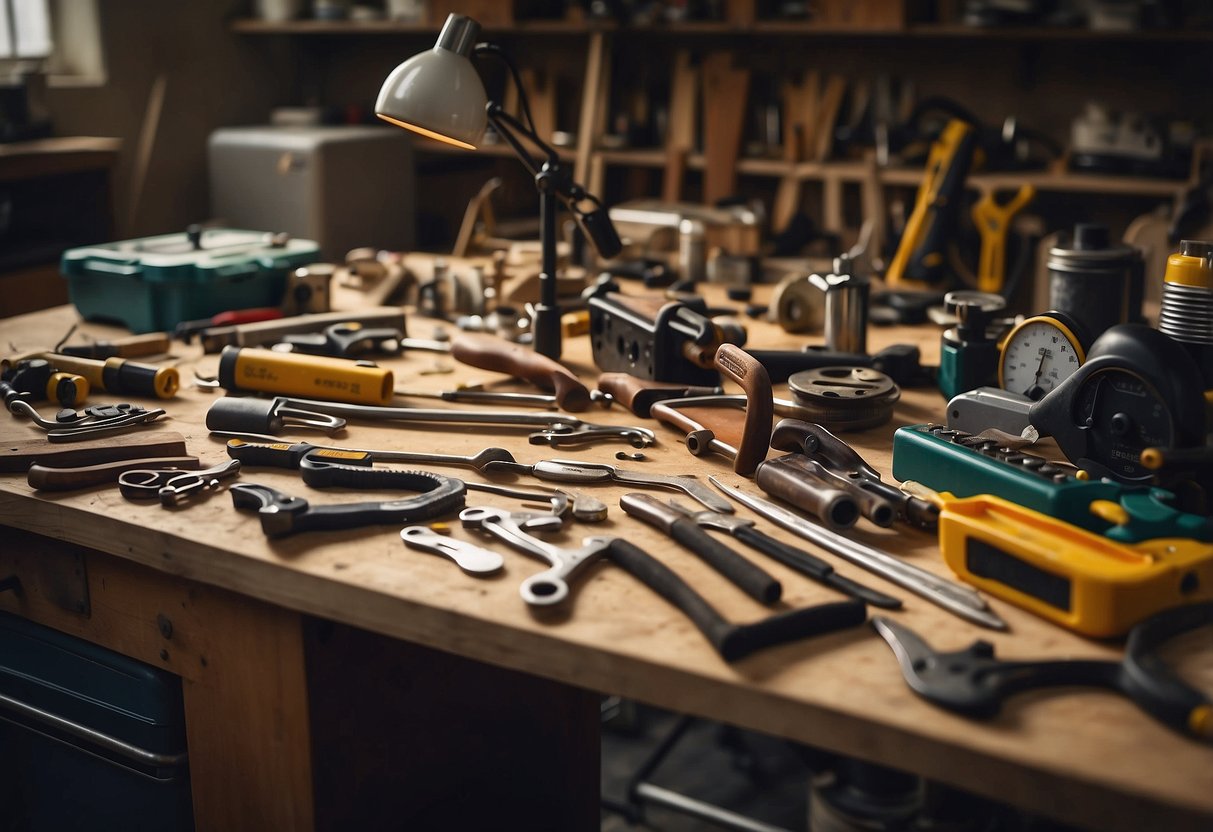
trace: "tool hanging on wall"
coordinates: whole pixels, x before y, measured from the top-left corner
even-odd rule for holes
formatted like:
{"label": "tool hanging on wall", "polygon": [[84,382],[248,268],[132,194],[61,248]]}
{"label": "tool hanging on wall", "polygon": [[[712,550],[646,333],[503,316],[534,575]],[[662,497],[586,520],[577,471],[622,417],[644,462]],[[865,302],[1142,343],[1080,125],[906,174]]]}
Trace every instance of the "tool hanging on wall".
{"label": "tool hanging on wall", "polygon": [[977,142],[977,133],[969,123],[956,119],[950,121],[931,148],[923,180],[918,189],[915,205],[894,255],[885,274],[885,281],[892,289],[928,289],[945,283],[948,277],[946,248],[954,241],[963,200],[964,182],[973,163]]}
{"label": "tool hanging on wall", "polygon": [[1194,688],[1165,666],[1158,654],[1165,643],[1182,634],[1213,623],[1213,602],[1167,611],[1139,624],[1130,633],[1122,661],[1076,660],[1013,661],[996,659],[993,644],[979,640],[963,651],[938,652],[908,627],[885,617],[873,618],[872,625],[893,649],[907,684],[919,695],[938,706],[978,719],[996,716],[1004,700],[1015,693],[1036,688],[1081,686],[1105,688],[1124,695],[1160,722],[1203,743],[1213,741],[1213,704],[1208,695]]}
{"label": "tool hanging on wall", "polygon": [[550,565],[549,570],[527,578],[521,589],[525,601],[534,606],[549,606],[561,603],[569,593],[568,580],[596,560],[607,559],[627,572],[686,614],[726,662],[737,661],[761,649],[854,626],[866,619],[866,607],[862,602],[853,600],[823,604],[781,613],[751,624],[730,624],[701,596],[665,565],[623,538],[603,536],[585,538],[578,549],[562,549],[526,533],[526,523],[532,517],[486,508],[469,508],[460,515],[465,527],[479,529],[522,551],[540,558]]}

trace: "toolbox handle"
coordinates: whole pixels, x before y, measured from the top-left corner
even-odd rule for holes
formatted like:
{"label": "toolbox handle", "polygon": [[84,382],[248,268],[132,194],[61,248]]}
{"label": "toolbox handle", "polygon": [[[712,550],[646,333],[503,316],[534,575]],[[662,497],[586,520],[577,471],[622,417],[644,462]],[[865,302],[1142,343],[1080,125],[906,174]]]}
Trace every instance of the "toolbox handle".
{"label": "toolbox handle", "polygon": [[[38,726],[84,742],[93,747],[103,749],[116,757],[140,767],[136,772],[145,773],[142,769],[179,769],[184,766],[188,758],[188,753],[167,754],[149,751],[14,698],[0,693],[0,719],[24,727],[50,739],[65,742],[59,735],[42,730]],[[97,758],[117,763],[115,759],[94,754]],[[77,750],[90,753],[89,747],[73,746]],[[164,778],[147,775],[158,781]]]}
{"label": "toolbox handle", "polygon": [[261,267],[257,264],[244,259],[239,262],[219,266],[214,269],[214,274],[221,278],[248,277],[258,274]]}
{"label": "toolbox handle", "polygon": [[118,262],[107,260],[95,259],[85,261],[83,269],[111,274],[127,276],[136,276],[142,273],[143,267],[134,261]]}

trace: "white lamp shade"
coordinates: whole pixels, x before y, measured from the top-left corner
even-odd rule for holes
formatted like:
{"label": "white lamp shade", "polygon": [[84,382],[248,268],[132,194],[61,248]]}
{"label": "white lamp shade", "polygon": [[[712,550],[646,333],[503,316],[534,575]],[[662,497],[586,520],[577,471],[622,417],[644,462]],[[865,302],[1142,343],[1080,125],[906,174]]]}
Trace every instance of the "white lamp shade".
{"label": "white lamp shade", "polygon": [[376,115],[389,122],[427,136],[468,149],[475,149],[483,139],[487,123],[486,108],[487,96],[481,80],[470,60],[463,55],[439,46],[404,61],[392,71],[382,86],[375,107]]}

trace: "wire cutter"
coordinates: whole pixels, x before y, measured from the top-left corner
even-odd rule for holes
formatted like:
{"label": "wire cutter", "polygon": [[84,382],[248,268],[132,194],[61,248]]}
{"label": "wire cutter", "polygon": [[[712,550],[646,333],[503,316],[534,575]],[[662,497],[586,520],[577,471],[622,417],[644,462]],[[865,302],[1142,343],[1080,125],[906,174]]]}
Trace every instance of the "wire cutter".
{"label": "wire cutter", "polygon": [[239,460],[232,459],[207,469],[196,471],[162,470],[145,468],[126,471],[118,477],[119,490],[124,497],[131,500],[158,499],[164,507],[178,506],[200,493],[217,489],[224,480],[238,475],[241,465]]}

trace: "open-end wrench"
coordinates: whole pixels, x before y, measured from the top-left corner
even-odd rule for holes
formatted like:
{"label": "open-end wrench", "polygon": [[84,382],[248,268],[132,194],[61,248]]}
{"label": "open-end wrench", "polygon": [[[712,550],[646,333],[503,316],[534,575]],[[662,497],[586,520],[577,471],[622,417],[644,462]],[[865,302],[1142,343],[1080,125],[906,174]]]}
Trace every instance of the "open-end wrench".
{"label": "open-end wrench", "polygon": [[393,421],[411,421],[444,424],[486,424],[540,428],[529,436],[530,443],[556,446],[585,444],[599,440],[625,440],[637,448],[647,447],[657,442],[654,431],[641,427],[593,424],[565,414],[553,412],[542,413],[504,410],[454,410],[422,408],[384,407],[295,398],[287,398],[288,405],[350,418]]}
{"label": "open-end wrench", "polygon": [[437,533],[428,526],[408,526],[401,531],[400,536],[407,546],[440,555],[453,561],[465,572],[475,575],[487,575],[498,571],[504,566],[504,559],[500,554],[461,540]]}
{"label": "open-end wrench", "polygon": [[713,511],[728,513],[733,513],[732,505],[693,477],[666,475],[633,471],[608,464],[556,459],[542,461],[529,465],[512,462],[493,462],[486,465],[483,470],[488,475],[507,472],[530,475],[548,481],[578,483],[600,483],[613,482],[636,486],[660,488],[680,491]]}
{"label": "open-end wrench", "polygon": [[496,509],[475,507],[464,510],[459,517],[466,527],[480,529],[518,549],[538,557],[551,564],[551,568],[528,579],[521,589],[524,600],[535,606],[550,606],[564,600],[568,594],[568,580],[579,570],[598,559],[609,559],[682,611],[705,636],[725,661],[739,660],[763,648],[858,625],[866,619],[866,607],[861,601],[849,600],[783,612],[754,623],[741,625],[730,623],[673,571],[631,543],[619,537],[598,536],[585,538],[578,549],[562,549],[529,535],[532,515],[514,514]]}

